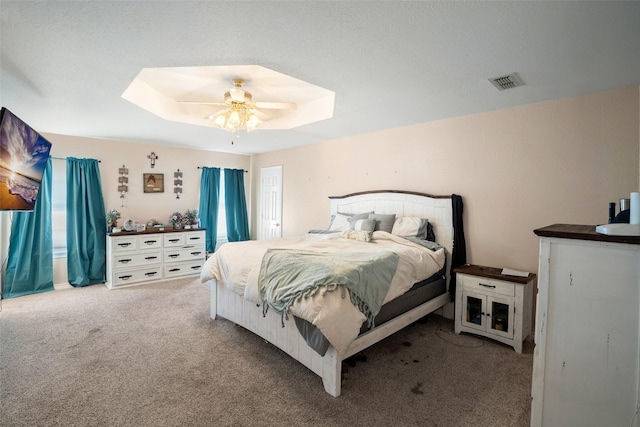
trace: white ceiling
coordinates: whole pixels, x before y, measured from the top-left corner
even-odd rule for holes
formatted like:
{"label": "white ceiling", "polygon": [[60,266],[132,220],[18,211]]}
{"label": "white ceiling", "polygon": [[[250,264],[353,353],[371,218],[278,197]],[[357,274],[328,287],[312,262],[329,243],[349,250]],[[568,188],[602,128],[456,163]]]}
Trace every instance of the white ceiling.
{"label": "white ceiling", "polygon": [[[248,154],[258,153],[391,128],[554,99],[576,96],[640,84],[640,2],[601,1],[533,2],[456,2],[276,1],[272,2],[156,1],[0,1],[0,103],[40,132],[120,140]],[[166,121],[120,97],[143,67],[218,66],[222,65],[260,65],[335,92],[334,118],[288,130],[260,130],[237,137],[216,128]],[[498,92],[487,79],[517,71],[526,86]]]}

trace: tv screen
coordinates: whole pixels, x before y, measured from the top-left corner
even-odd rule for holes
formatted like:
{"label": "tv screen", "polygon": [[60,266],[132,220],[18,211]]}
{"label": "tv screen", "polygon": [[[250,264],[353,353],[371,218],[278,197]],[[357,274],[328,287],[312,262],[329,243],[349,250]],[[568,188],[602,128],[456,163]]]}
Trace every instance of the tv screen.
{"label": "tv screen", "polygon": [[34,209],[42,178],[52,144],[3,106],[0,112],[0,210],[29,211]]}

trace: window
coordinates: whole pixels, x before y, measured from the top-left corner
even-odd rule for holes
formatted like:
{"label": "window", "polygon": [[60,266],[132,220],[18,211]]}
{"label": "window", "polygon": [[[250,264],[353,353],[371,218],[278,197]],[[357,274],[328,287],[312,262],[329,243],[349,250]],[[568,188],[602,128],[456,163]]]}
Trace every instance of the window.
{"label": "window", "polygon": [[56,161],[52,162],[52,230],[53,252],[53,258],[67,257],[66,226],[66,161]]}
{"label": "window", "polygon": [[227,242],[226,214],[225,207],[225,187],[224,174],[221,170],[220,179],[219,208],[218,212],[217,233],[217,245]]}

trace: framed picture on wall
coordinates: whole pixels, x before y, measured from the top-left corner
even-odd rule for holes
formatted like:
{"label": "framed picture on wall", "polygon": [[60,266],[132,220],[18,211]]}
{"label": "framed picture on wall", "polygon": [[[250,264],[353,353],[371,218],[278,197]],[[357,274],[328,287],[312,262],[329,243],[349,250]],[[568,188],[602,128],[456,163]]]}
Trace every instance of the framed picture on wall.
{"label": "framed picture on wall", "polygon": [[158,173],[143,173],[143,185],[144,193],[160,193],[164,192],[164,174]]}

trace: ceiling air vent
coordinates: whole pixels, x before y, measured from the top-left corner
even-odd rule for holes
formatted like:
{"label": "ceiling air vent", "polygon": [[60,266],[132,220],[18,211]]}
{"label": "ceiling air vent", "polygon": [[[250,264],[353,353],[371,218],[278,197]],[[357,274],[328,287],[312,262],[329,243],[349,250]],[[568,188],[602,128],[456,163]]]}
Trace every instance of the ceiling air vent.
{"label": "ceiling air vent", "polygon": [[509,89],[525,85],[516,73],[506,75],[502,76],[489,79],[489,80],[498,90],[502,90]]}

